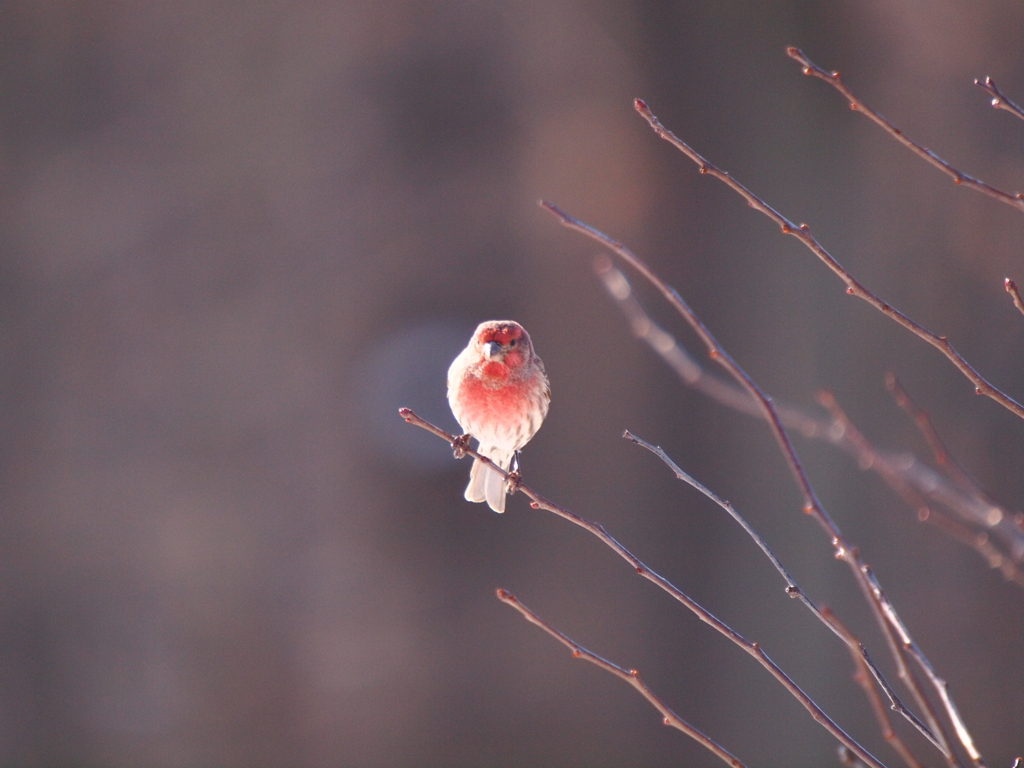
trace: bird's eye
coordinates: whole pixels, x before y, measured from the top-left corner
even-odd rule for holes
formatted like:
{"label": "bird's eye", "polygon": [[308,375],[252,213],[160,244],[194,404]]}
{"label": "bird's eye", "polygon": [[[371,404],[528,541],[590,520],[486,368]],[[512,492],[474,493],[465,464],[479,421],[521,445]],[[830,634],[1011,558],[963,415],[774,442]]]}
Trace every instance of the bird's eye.
{"label": "bird's eye", "polygon": [[509,341],[509,345],[510,347],[514,347],[516,344],[516,339],[514,338]]}

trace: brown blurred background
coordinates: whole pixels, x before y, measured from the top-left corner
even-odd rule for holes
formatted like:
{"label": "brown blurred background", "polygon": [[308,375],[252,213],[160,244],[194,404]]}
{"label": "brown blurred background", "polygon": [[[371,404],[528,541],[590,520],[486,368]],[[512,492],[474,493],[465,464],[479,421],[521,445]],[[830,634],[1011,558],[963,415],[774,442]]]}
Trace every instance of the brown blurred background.
{"label": "brown blurred background", "polygon": [[[753,766],[835,765],[835,742],[753,661],[697,621],[585,533],[514,498],[503,517],[461,500],[469,462],[454,462],[446,444],[398,420],[401,405],[454,430],[443,394],[446,367],[481,319],[513,317],[529,328],[554,384],[550,418],[522,457],[527,483],[593,520],[776,659],[839,723],[889,763],[896,765],[854,684],[846,651],[785,592],[771,566],[724,515],[619,436],[625,427],[665,447],[682,466],[746,513],[814,600],[833,606],[883,660],[886,654],[847,572],[809,519],[766,428],[682,388],[654,355],[635,340],[591,271],[595,245],[562,229],[535,205],[543,196],[629,244],[679,289],[735,358],[775,397],[814,410],[814,391],[828,387],[879,446],[925,454],[924,444],[881,386],[891,369],[930,412],[962,462],[996,498],[1019,510],[1024,498],[1024,423],[982,397],[938,354],[854,298],[810,253],[652,134],[630,105],[640,95],[668,127],[794,220],[809,222],[822,243],[871,289],[953,343],[993,384],[1024,397],[1024,323],[1001,288],[1004,275],[1024,281],[1024,216],[954,184],[898,146],[783,55],[796,44],[918,140],[967,172],[1013,192],[1024,187],[1024,124],[992,109],[971,80],[987,75],[1024,102],[1024,6],[1017,2],[876,2],[198,3],[4,3],[0,8],[0,548],[0,763],[5,765],[188,766],[718,766],[619,681],[579,661],[492,596],[503,586],[588,648],[641,673],[679,713]],[[991,766],[1003,766],[1024,749],[1024,594],[969,551],[922,524],[880,481],[825,444],[796,441],[823,503],[873,567],[924,650],[947,681]],[[659,320],[694,341],[648,289],[638,286]],[[941,760],[907,735],[929,765]]]}

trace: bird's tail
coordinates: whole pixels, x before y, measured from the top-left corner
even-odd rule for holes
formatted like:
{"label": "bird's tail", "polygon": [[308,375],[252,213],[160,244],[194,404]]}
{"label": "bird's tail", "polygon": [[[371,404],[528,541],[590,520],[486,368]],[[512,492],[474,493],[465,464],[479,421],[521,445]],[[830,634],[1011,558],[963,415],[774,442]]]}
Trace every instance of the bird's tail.
{"label": "bird's tail", "polygon": [[[478,460],[474,459],[470,474],[470,479],[464,495],[469,502],[486,502],[494,512],[504,513],[506,495],[504,477],[499,473]],[[501,449],[492,446],[480,446],[477,450],[503,469],[508,471],[514,451]]]}

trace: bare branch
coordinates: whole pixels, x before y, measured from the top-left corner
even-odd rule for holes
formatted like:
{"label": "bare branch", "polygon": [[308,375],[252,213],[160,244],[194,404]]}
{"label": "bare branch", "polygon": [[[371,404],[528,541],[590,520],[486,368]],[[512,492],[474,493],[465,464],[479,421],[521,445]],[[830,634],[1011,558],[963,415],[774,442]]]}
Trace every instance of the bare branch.
{"label": "bare branch", "polygon": [[[1024,560],[1024,543],[1020,527],[1014,520],[1021,514],[1012,515],[995,503],[961,467],[949,453],[926,412],[913,401],[894,375],[889,373],[886,378],[886,386],[893,394],[896,401],[915,422],[932,451],[936,463],[949,479],[976,503],[964,509],[964,518],[972,525],[983,530],[966,531],[960,526],[939,516],[934,522],[937,526],[973,547],[988,561],[991,567],[1000,569],[1007,580],[1024,586],[1024,576],[1015,564]],[[990,540],[989,530],[1010,550],[1008,554],[993,546]]]}
{"label": "bare branch", "polygon": [[[634,295],[629,281],[612,263],[608,256],[601,254],[595,258],[594,267],[609,293],[617,302],[627,318],[634,335],[648,344],[679,376],[685,384],[696,389],[714,400],[735,410],[756,418],[763,418],[763,411],[747,391],[707,371],[671,334],[654,322]],[[828,423],[812,417],[795,408],[776,403],[776,410],[784,425],[797,430],[807,437],[822,437],[829,427]]]}
{"label": "bare branch", "polygon": [[600,657],[584,648],[564,634],[547,623],[519,601],[515,596],[503,589],[496,590],[498,599],[519,611],[527,621],[539,627],[571,650],[573,658],[581,658],[624,680],[641,693],[662,715],[664,724],[676,728],[692,738],[734,768],[743,768],[744,764],[738,759],[711,739],[678,716],[659,698],[650,689],[642,680],[635,669],[626,670]]}
{"label": "bare branch", "polygon": [[799,460],[777,415],[771,399],[764,395],[753,381],[737,363],[725,352],[696,315],[675,290],[662,280],[641,260],[627,248],[603,233],[565,213],[549,202],[540,201],[541,207],[554,215],[566,227],[582,233],[613,251],[648,279],[651,283],[682,316],[701,339],[707,348],[709,357],[721,365],[748,395],[764,416],[780,447],[804,498],[805,512],[813,515],[829,534],[838,532],[834,522],[828,517],[818,500],[800,464]]}
{"label": "bare branch", "polygon": [[[1001,509],[986,501],[980,491],[967,496],[956,494],[946,478],[930,471],[923,473],[920,466],[912,463],[902,467],[886,459],[853,424],[829,392],[820,392],[817,399],[831,414],[842,435],[843,444],[852,446],[862,467],[875,470],[917,513],[918,520],[933,525],[946,534],[977,551],[993,569],[999,569],[1006,580],[1024,588],[1024,573],[1014,565],[1021,559],[1013,550],[1020,548],[1020,536],[1015,526]],[[973,503],[955,505],[960,514],[974,526],[989,528],[1005,541],[1012,554],[1004,552],[992,544],[988,532],[970,528],[947,517],[928,504],[921,496],[926,490],[941,503],[954,507],[946,500],[970,498]],[[934,491],[943,484],[947,484],[943,495],[937,495]],[[967,492],[960,488],[960,494]]]}
{"label": "bare branch", "polygon": [[973,82],[992,96],[991,105],[995,108],[1007,111],[1024,121],[1024,110],[1004,95],[998,88],[994,80],[990,77],[986,76],[984,80],[976,79]]}
{"label": "bare branch", "polygon": [[[806,708],[813,718],[860,759],[874,768],[884,768],[883,764],[847,734],[763,651],[758,643],[749,641],[700,605],[666,579],[652,570],[609,534],[601,524],[589,521],[550,501],[520,482],[517,489],[532,500],[531,507],[551,512],[579,526],[594,535],[628,563],[637,573],[658,586],[686,607],[700,619],[752,656]],[[407,422],[425,429],[448,442],[454,449],[457,437],[422,419],[408,408],[399,408],[399,415]],[[467,447],[461,452],[483,462],[506,478],[510,474],[473,449]]]}
{"label": "bare branch", "polygon": [[833,630],[845,638],[855,670],[853,678],[864,692],[870,704],[884,738],[910,768],[921,768],[920,764],[892,728],[888,714],[872,682],[874,674],[858,649],[864,647],[827,606],[823,607],[822,612],[828,619]]}
{"label": "bare branch", "polygon": [[1024,315],[1024,302],[1021,297],[1020,293],[1014,281],[1009,278],[1005,278],[1004,282],[1005,290],[1011,295],[1015,307]]}
{"label": "bare branch", "polygon": [[1016,565],[1016,561],[992,543],[992,538],[987,531],[976,531],[944,515],[932,508],[927,507],[919,512],[919,519],[933,525],[950,537],[977,551],[987,562],[990,567],[1000,571],[1005,580],[1024,588],[1024,573]]}
{"label": "bare branch", "polygon": [[[977,551],[991,567],[999,570],[1006,580],[1024,588],[1024,574],[1015,564],[1024,561],[1024,534],[1014,520],[1024,516],[999,507],[982,492],[972,493],[954,484],[946,477],[935,472],[911,454],[886,452],[876,448],[847,420],[824,421],[795,407],[775,401],[776,410],[784,427],[798,430],[804,437],[825,440],[856,459],[861,468],[876,472],[917,514],[919,520],[935,526],[951,537]],[[669,333],[652,320],[634,294],[628,279],[602,254],[595,258],[594,269],[626,316],[635,336],[647,343],[679,375],[683,382],[723,405],[755,418],[763,418],[763,413],[745,391],[709,372]],[[970,524],[970,528],[941,513],[930,502],[941,505]],[[994,546],[987,531],[976,531],[973,526],[991,530],[1007,551]]]}
{"label": "bare branch", "polygon": [[1021,193],[1011,194],[998,189],[960,171],[928,149],[918,144],[904,135],[902,131],[855,96],[843,83],[838,72],[827,72],[812,62],[797,48],[791,47],[786,50],[787,55],[802,65],[804,74],[822,80],[830,85],[848,100],[851,109],[862,113],[914,153],[952,178],[954,183],[966,186],[1024,211],[1024,197]]}
{"label": "bare branch", "polygon": [[836,274],[847,285],[846,293],[860,298],[940,351],[974,384],[976,394],[988,396],[1024,420],[1024,407],[988,382],[958,353],[945,336],[938,336],[883,301],[861,284],[826,251],[810,233],[809,227],[805,224],[795,225],[725,172],[714,166],[663,126],[641,99],[635,99],[635,108],[645,118],[657,135],[672,144],[698,165],[700,172],[719,179],[746,200],[751,207],[765,215],[779,226],[783,234],[789,234],[797,238]]}
{"label": "bare branch", "polygon": [[[834,615],[826,609],[819,609],[797,584],[766,543],[728,501],[722,499],[680,468],[662,449],[626,431],[623,437],[655,454],[673,471],[677,478],[689,484],[727,512],[757,544],[786,582],[786,594],[798,600],[821,622],[838,636],[847,646],[851,653],[870,674],[890,700],[891,709],[902,715],[943,754],[949,757],[948,747],[933,734],[917,717],[904,706],[872,660],[865,646],[837,621],[833,623]],[[883,733],[892,731],[886,718],[887,729],[883,729]]]}
{"label": "bare branch", "polygon": [[[939,676],[930,662],[913,640],[894,607],[885,594],[869,566],[862,565],[861,569],[871,589],[872,596],[883,612],[888,624],[897,634],[901,652],[909,655],[922,670],[941,699],[944,708],[956,732],[958,739],[975,765],[981,767],[985,765],[984,760],[974,744],[973,739],[961,717],[949,693],[947,682]],[[911,689],[916,688],[915,682]]]}
{"label": "bare branch", "polygon": [[[804,437],[825,440],[856,459],[861,468],[876,472],[916,513],[919,520],[934,526],[957,541],[977,551],[989,566],[1000,571],[1006,580],[1024,589],[1024,573],[1015,564],[1024,561],[1024,534],[1014,520],[1024,515],[1001,508],[981,491],[969,492],[934,471],[911,454],[886,452],[874,447],[845,417],[837,420],[835,412],[831,422],[816,418],[795,407],[776,401],[776,410],[784,427],[798,430]],[[763,418],[763,413],[745,391],[706,370],[670,333],[653,321],[636,297],[628,280],[605,254],[595,257],[594,267],[609,293],[625,314],[636,337],[646,342],[680,377],[683,382],[723,405],[755,418]],[[930,502],[940,505],[969,523],[971,528],[941,513]],[[973,527],[987,528],[1006,546],[1006,552],[993,544],[987,530],[977,531]]]}
{"label": "bare branch", "polygon": [[[909,679],[909,671],[903,667],[902,656],[907,653],[924,673],[939,696],[961,743],[967,751],[975,765],[982,766],[984,762],[974,745],[971,737],[948,691],[948,683],[937,674],[931,664],[911,638],[907,629],[879,585],[873,573],[868,566],[864,565],[862,571],[870,586],[872,596],[882,611],[888,624],[896,635],[900,678]],[[823,393],[821,401],[832,410],[837,419],[841,420],[847,429],[852,430],[852,426],[829,394]],[[979,546],[983,540],[978,538]]]}
{"label": "bare branch", "polygon": [[[911,454],[886,452],[874,447],[850,424],[819,419],[795,407],[775,401],[776,411],[784,427],[797,430],[806,437],[825,440],[856,459],[861,467],[875,471],[917,512],[919,519],[930,523],[981,553],[991,567],[1000,569],[1006,579],[1024,587],[1024,577],[1014,564],[1024,561],[1024,533],[1015,521],[1024,515],[1001,508],[981,491],[969,492],[934,471]],[[763,418],[763,412],[744,390],[706,370],[672,335],[653,321],[636,297],[628,280],[605,254],[595,257],[595,270],[627,318],[635,336],[644,341],[678,374],[683,382],[723,405],[756,418]],[[972,526],[990,530],[1006,545],[1006,553],[993,546],[985,533],[976,533],[948,518],[929,506],[929,502],[940,505]]]}
{"label": "bare branch", "polygon": [[[948,746],[948,741],[930,705],[903,660],[904,653],[910,655],[921,667],[942,699],[947,714],[966,752],[977,767],[985,764],[949,695],[946,685],[914,643],[894,608],[888,601],[867,565],[861,561],[858,551],[846,541],[838,527],[825,511],[815,494],[771,402],[741,368],[723,351],[705,326],[676,292],[625,246],[592,227],[566,214],[550,203],[541,200],[541,207],[555,215],[564,226],[584,234],[613,251],[647,278],[682,316],[703,341],[711,358],[720,364],[759,405],[804,498],[803,511],[815,519],[828,535],[836,557],[848,565],[886,638],[902,679],[912,693],[919,708],[925,713],[929,728],[945,745],[950,765],[958,765]],[[637,109],[647,116],[657,134],[682,147],[685,153],[693,155],[704,172],[716,175],[738,190],[755,206],[775,217],[782,218],[726,174],[706,164],[703,159],[661,126],[642,101],[637,100]]]}
{"label": "bare branch", "polygon": [[934,427],[928,413],[914,402],[893,373],[889,372],[886,376],[886,387],[892,394],[896,402],[915,423],[932,452],[936,464],[946,473],[948,477],[969,493],[984,498],[982,491],[950,455]]}

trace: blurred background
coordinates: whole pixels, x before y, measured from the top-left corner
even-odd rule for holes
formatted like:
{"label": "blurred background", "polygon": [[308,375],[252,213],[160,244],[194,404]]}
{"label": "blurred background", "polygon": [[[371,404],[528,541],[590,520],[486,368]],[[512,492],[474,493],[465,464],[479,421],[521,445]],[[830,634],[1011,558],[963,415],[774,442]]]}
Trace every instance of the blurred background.
{"label": "blurred background", "polygon": [[[480,320],[512,317],[528,327],[553,383],[551,415],[522,457],[526,483],[594,521],[770,655],[847,730],[889,764],[897,764],[856,685],[845,649],[798,604],[737,525],[620,434],[626,428],[651,441],[749,517],[814,601],[834,607],[896,682],[882,642],[848,572],[810,519],[766,427],[688,390],[630,330],[592,271],[596,245],[562,228],[535,204],[544,197],[631,246],[683,294],[724,346],[771,395],[817,413],[814,392],[827,388],[879,447],[928,455],[924,442],[884,389],[884,373],[895,371],[978,482],[1012,510],[1024,501],[1024,423],[973,390],[941,355],[856,299],[811,254],[653,134],[631,106],[641,96],[671,130],[815,235],[863,283],[956,346],[996,386],[1024,398],[1024,323],[1002,288],[1005,275],[1024,281],[1021,212],[960,187],[908,153],[783,54],[795,44],[920,142],[968,173],[1013,192],[1024,187],[1024,123],[993,109],[972,79],[987,75],[1024,103],[1024,6],[1016,2],[553,2],[527,3],[4,3],[0,8],[0,757],[2,765],[189,766],[713,766],[718,759],[672,729],[625,684],[580,661],[493,597],[503,586],[585,647],[641,674],[676,711],[752,766],[836,765],[835,742],[756,663],[685,611],[586,533],[513,497],[503,517],[461,499],[470,463],[453,461],[448,445],[396,417],[400,405],[455,431],[445,399],[445,370]],[[1024,749],[1024,591],[916,515],[876,477],[827,444],[794,439],[824,505],[861,552],[950,689],[990,766],[1005,766]],[[646,286],[633,282],[655,316],[695,351],[694,339]],[[897,728],[928,765],[940,760],[900,723]]]}

